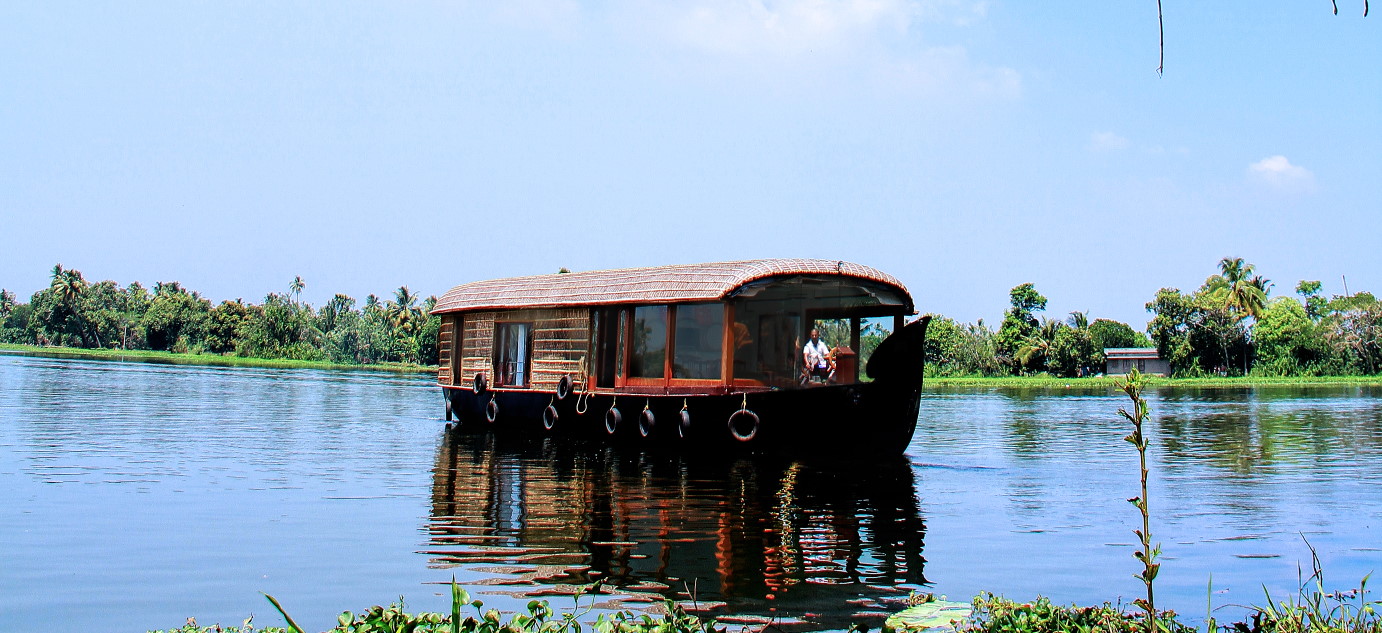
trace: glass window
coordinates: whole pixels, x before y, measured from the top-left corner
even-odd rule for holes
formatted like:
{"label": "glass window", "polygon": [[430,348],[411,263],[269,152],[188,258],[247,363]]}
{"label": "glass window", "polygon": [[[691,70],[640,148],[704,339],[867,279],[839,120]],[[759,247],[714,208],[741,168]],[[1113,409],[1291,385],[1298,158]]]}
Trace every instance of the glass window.
{"label": "glass window", "polygon": [[673,378],[702,379],[719,379],[721,375],[721,365],[723,341],[724,305],[719,303],[683,305],[677,307],[675,321]]}
{"label": "glass window", "polygon": [[645,306],[635,308],[632,326],[632,348],[630,356],[629,377],[638,378],[663,378],[668,328],[668,306]]}
{"label": "glass window", "polygon": [[528,381],[532,325],[528,323],[496,323],[496,386],[519,387],[528,387]]}

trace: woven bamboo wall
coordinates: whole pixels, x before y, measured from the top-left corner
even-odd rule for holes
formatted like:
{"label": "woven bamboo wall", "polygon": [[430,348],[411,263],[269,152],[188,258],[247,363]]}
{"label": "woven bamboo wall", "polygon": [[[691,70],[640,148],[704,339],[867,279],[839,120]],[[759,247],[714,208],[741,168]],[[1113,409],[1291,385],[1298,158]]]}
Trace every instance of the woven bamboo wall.
{"label": "woven bamboo wall", "polygon": [[438,338],[438,383],[444,385],[453,384],[452,367],[451,361],[452,355],[454,325],[458,315],[446,315],[442,317]]}
{"label": "woven bamboo wall", "polygon": [[461,330],[462,356],[462,376],[459,384],[468,385],[476,373],[484,372],[493,384],[493,351],[496,320],[533,323],[533,334],[530,387],[539,390],[554,390],[563,375],[570,375],[573,380],[584,380],[582,364],[589,352],[590,332],[590,310],[586,308],[527,310],[465,313]]}
{"label": "woven bamboo wall", "polygon": [[573,380],[582,380],[582,362],[589,352],[590,336],[590,310],[586,308],[573,309],[547,310],[534,311],[533,369],[532,386],[540,390],[554,390],[563,375],[570,375]]}
{"label": "woven bamboo wall", "polygon": [[459,384],[469,386],[477,373],[484,373],[493,383],[493,361],[491,357],[494,340],[494,324],[496,312],[484,312],[464,313],[461,341],[462,345],[462,375]]}

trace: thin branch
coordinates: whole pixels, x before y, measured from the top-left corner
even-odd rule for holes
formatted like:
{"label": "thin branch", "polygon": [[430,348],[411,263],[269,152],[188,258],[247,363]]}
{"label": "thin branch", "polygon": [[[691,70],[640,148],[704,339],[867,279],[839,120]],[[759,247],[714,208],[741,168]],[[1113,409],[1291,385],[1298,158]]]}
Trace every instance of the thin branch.
{"label": "thin branch", "polygon": [[[1157,71],[1159,76],[1163,76],[1165,47],[1164,42],[1164,21],[1162,9],[1162,0],[1157,1],[1158,10],[1160,53],[1159,65]],[[1365,15],[1366,13],[1366,4],[1365,6]]]}

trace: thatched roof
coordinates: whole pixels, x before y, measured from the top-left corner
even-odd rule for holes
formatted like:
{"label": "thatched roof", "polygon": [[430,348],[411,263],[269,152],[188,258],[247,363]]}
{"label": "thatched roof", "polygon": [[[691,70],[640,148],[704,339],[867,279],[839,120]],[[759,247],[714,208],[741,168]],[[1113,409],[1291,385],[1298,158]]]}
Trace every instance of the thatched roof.
{"label": "thatched roof", "polygon": [[902,283],[892,276],[875,269],[857,264],[833,260],[793,259],[765,259],[759,260],[563,273],[472,282],[454,287],[438,301],[434,313],[495,309],[538,308],[565,306],[619,304],[669,304],[721,300],[747,283],[771,277],[801,275],[847,277],[879,283],[896,288],[906,297],[910,297]]}

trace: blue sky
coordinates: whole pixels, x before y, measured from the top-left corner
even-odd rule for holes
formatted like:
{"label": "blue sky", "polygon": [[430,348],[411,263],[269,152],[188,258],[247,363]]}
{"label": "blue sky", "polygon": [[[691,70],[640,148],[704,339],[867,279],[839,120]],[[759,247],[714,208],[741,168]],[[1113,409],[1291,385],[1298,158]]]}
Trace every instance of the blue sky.
{"label": "blue sky", "polygon": [[547,272],[763,257],[819,257],[871,264],[903,279],[924,311],[997,323],[1011,287],[1029,281],[1049,297],[1052,317],[1076,309],[1145,326],[1144,305],[1161,286],[1196,288],[1224,256],[1242,256],[1289,294],[1299,279],[1321,279],[1328,294],[1382,287],[1382,16],[1362,17],[1362,0],[1330,2],[1209,3],[1166,0],[1166,70],[1158,77],[1156,3],[893,0],[750,2],[727,0],[566,2],[517,0],[499,3],[2,3],[0,18],[0,284],[25,297],[45,285],[54,262],[121,283],[177,280],[213,299],[259,299],[301,274],[313,304],[341,291],[359,299],[406,284],[425,296],[469,280]]}

